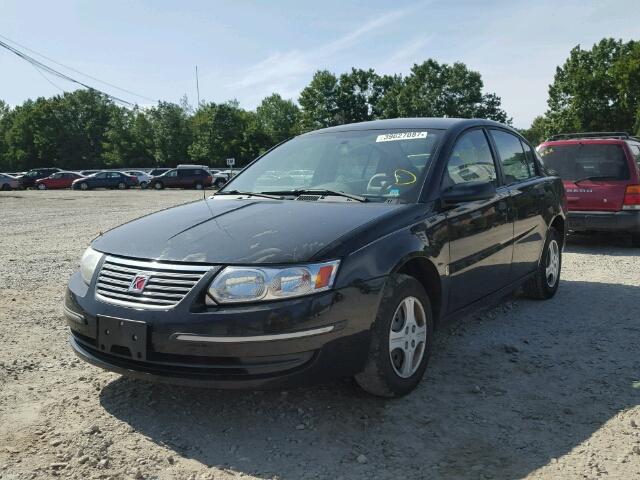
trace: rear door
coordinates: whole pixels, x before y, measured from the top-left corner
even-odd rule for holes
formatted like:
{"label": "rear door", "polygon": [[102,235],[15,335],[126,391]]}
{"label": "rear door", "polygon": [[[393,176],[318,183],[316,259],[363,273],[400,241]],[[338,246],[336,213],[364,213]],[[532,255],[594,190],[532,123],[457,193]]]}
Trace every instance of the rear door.
{"label": "rear door", "polygon": [[563,180],[567,196],[569,210],[576,211],[620,211],[622,208],[626,187],[631,182],[631,173],[626,153],[621,142],[593,140],[591,141],[569,142],[562,144],[543,145],[539,153],[546,167],[556,172]]}
{"label": "rear door", "polygon": [[534,157],[534,153],[529,145],[517,136],[510,132],[498,129],[491,129],[490,133],[497,153],[499,157],[503,180],[508,193],[514,224],[514,235],[513,258],[510,274],[510,282],[514,282],[531,272],[537,267],[540,256],[547,234],[547,224],[543,216],[544,212],[553,207],[555,199],[552,183],[540,175]]}

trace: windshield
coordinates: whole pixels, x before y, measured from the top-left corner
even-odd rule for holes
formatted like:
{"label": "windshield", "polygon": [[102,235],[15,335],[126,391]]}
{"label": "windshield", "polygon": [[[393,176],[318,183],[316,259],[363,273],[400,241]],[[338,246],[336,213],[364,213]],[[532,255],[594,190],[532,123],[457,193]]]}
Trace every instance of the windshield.
{"label": "windshield", "polygon": [[360,196],[373,201],[382,201],[388,198],[393,198],[408,202],[417,201],[424,178],[442,132],[438,130],[424,129],[407,130],[406,129],[353,131],[314,134],[295,138],[271,151],[232,180],[220,193],[237,192],[292,194],[306,190],[331,191]]}
{"label": "windshield", "polygon": [[539,151],[540,156],[545,166],[563,179],[572,181],[591,178],[606,180],[622,180],[629,179],[629,170],[624,152],[620,145],[614,144],[572,144],[568,145],[551,145],[542,147]]}

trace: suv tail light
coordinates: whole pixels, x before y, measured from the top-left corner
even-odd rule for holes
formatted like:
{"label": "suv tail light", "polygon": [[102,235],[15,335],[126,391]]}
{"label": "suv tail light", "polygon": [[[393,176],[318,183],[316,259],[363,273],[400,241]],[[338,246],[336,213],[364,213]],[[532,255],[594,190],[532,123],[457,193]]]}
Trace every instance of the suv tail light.
{"label": "suv tail light", "polygon": [[625,194],[623,202],[623,210],[640,210],[640,185],[628,185],[626,188]]}

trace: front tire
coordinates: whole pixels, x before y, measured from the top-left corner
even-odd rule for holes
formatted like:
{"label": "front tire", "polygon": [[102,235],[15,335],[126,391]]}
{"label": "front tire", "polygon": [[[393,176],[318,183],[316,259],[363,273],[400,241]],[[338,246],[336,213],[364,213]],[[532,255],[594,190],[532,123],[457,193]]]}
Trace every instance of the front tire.
{"label": "front tire", "polygon": [[433,347],[433,317],[430,300],[421,283],[413,277],[401,273],[390,276],[384,291],[377,315],[371,330],[371,341],[365,370],[354,377],[356,381],[362,389],[374,395],[388,398],[404,396],[416,388],[423,376]]}
{"label": "front tire", "polygon": [[534,276],[523,285],[524,294],[531,299],[544,300],[552,298],[558,289],[562,263],[562,240],[560,235],[554,227],[549,229],[541,260]]}
{"label": "front tire", "polygon": [[157,182],[153,184],[155,190],[161,190],[165,187],[164,186],[162,182]]}
{"label": "front tire", "polygon": [[45,184],[41,183],[39,183],[37,188],[40,190],[46,190],[46,188],[47,188]]}
{"label": "front tire", "polygon": [[141,189],[146,189],[147,187],[147,182],[143,181],[139,183],[139,185]]}
{"label": "front tire", "polygon": [[89,189],[89,187],[87,183],[81,183],[80,185],[80,189],[85,191]]}

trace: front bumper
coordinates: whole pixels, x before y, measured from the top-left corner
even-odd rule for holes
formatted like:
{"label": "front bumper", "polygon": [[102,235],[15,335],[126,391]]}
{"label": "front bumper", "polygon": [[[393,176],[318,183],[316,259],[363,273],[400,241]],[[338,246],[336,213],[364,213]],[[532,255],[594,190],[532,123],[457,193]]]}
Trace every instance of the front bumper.
{"label": "front bumper", "polygon": [[[71,277],[66,294],[64,310],[71,333],[70,344],[79,357],[92,364],[130,377],[176,384],[222,388],[287,388],[318,383],[337,377],[353,375],[364,368],[370,341],[370,327],[375,318],[385,278],[378,278],[358,285],[307,297],[249,305],[207,307],[198,300],[211,279],[205,278],[175,307],[169,310],[144,310],[109,304],[95,299],[93,285],[88,288],[77,273]],[[146,322],[146,351],[141,361],[119,347],[105,347],[100,339],[100,322],[105,317]]]}
{"label": "front bumper", "polygon": [[574,231],[592,231],[621,232],[640,233],[640,210],[630,210],[628,211],[609,212],[593,211],[570,211],[568,217],[569,230]]}

